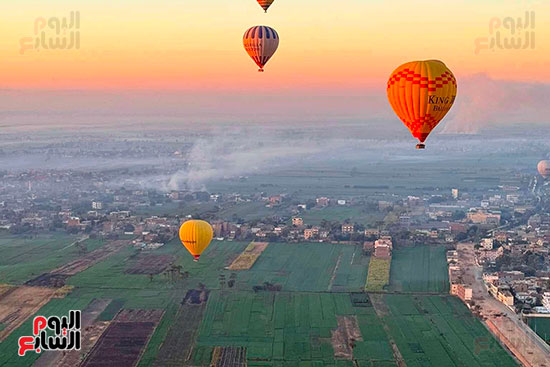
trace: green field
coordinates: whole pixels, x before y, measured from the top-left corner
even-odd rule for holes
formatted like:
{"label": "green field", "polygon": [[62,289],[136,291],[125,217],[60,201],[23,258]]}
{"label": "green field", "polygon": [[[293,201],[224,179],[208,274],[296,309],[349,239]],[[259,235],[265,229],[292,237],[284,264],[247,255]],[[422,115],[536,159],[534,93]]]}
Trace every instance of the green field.
{"label": "green field", "polygon": [[[518,365],[495,340],[481,322],[473,317],[465,305],[457,297],[441,296],[384,295],[389,309],[389,314],[383,318],[390,331],[390,335],[396,343],[408,367],[466,366],[470,367],[481,366],[510,367]],[[490,348],[486,348],[487,341],[491,341]]]}
{"label": "green field", "polygon": [[326,243],[290,244],[272,243],[265,250],[251,269],[246,272],[238,272],[238,280],[240,289],[251,289],[252,285],[257,285],[266,281],[283,285],[283,291],[359,291],[362,287],[366,278],[369,258],[363,255],[360,246],[335,245]]}
{"label": "green field", "polygon": [[344,222],[346,220],[362,224],[366,226],[373,225],[377,220],[381,220],[384,218],[384,214],[374,211],[370,211],[365,208],[362,209],[357,207],[335,206],[330,206],[323,208],[314,208],[301,214],[301,216],[304,220],[304,223],[311,225],[319,225],[323,220]]}
{"label": "green field", "polygon": [[[375,361],[393,362],[393,357],[391,348],[380,323],[371,308],[353,308],[348,294],[310,293],[273,293],[263,292],[256,294],[226,294],[217,292],[212,294],[201,326],[197,343],[200,353],[204,353],[201,347],[225,346],[230,345],[247,347],[249,366],[267,362],[261,365],[299,365],[334,366],[336,362],[330,341],[331,333],[337,326],[336,316],[357,315],[364,341],[359,341],[354,351],[354,357],[359,364],[368,366]],[[351,361],[341,361],[346,365],[352,366]]]}
{"label": "green field", "polygon": [[390,281],[390,290],[394,291],[409,292],[424,292],[449,293],[448,271],[446,259],[446,248],[442,247],[423,246],[419,247],[397,249],[393,251]]}
{"label": "green field", "polygon": [[[369,301],[360,306],[350,300],[350,292],[360,292],[365,285],[370,258],[364,255],[360,246],[336,245],[325,243],[287,244],[271,243],[250,270],[233,272],[225,269],[247,246],[247,242],[214,241],[196,264],[178,241],[174,240],[149,254],[171,254],[189,277],[173,281],[160,273],[151,279],[146,275],[125,273],[139,252],[130,246],[69,279],[67,283],[76,288],[64,298],[52,300],[40,310],[40,314],[66,314],[71,308],[84,309],[94,298],[113,299],[112,303],[98,317],[102,320],[110,320],[122,308],[162,308],[166,312],[143,355],[139,366],[162,365],[164,360],[159,358],[165,338],[172,338],[182,332],[187,340],[197,335],[189,365],[208,365],[214,346],[234,346],[247,347],[248,366],[396,366],[389,338],[395,341],[408,366],[447,366],[454,359],[459,366],[512,366],[512,360],[500,346],[476,354],[476,340],[490,336],[486,330],[458,299],[447,295],[445,248],[423,247],[396,250],[391,268],[391,289],[409,292],[441,292],[441,296],[385,294],[383,298],[387,313],[377,314]],[[353,351],[354,361],[335,359],[330,337],[337,326],[337,316],[356,316],[363,340],[356,342]],[[194,328],[187,330],[180,303],[188,290],[197,287],[201,282],[210,290],[210,297]],[[0,365],[30,366],[37,357],[31,354],[19,360],[14,346],[18,337],[30,333],[30,319],[0,344]],[[34,263],[41,264],[41,255],[9,265],[12,270],[31,268]],[[251,288],[266,282],[282,285],[282,292],[255,291]],[[234,287],[221,289],[220,275],[237,278]],[[12,246],[10,257],[17,256],[17,251],[28,251],[26,246]],[[56,266],[79,254],[68,252],[67,259],[59,258]],[[54,250],[63,247],[44,240],[41,246],[52,246]],[[88,251],[103,244],[89,240]],[[42,268],[49,271],[49,259]],[[28,280],[21,276],[19,281]]]}
{"label": "green field", "polygon": [[528,325],[544,340],[550,344],[550,318],[542,317],[530,317],[526,320],[528,320]]}
{"label": "green field", "polygon": [[[39,275],[79,257],[79,250],[76,246],[72,245],[80,237],[59,233],[52,234],[34,235],[30,238],[5,234],[0,235],[0,251],[2,255],[0,258],[0,283],[21,284]],[[105,241],[89,239],[85,241],[86,245],[86,251],[91,251],[103,245]]]}
{"label": "green field", "polygon": [[[229,179],[209,182],[209,189],[214,192],[227,193],[246,193],[262,191],[269,195],[288,193],[305,200],[313,196],[337,197],[343,199],[364,195],[370,197],[390,194],[415,195],[426,193],[436,193],[436,188],[443,190],[454,188],[473,190],[486,190],[511,181],[510,177],[517,167],[529,167],[539,158],[534,154],[507,157],[503,155],[497,157],[489,155],[482,157],[474,150],[462,153],[459,157],[442,157],[438,151],[426,151],[422,157],[413,157],[405,151],[379,155],[378,151],[367,159],[356,154],[344,159],[333,159],[314,162],[306,167],[301,163],[296,169],[270,170],[252,175],[247,180]],[[353,168],[357,169],[355,173],[351,172]],[[422,174],[417,174],[421,170]]]}

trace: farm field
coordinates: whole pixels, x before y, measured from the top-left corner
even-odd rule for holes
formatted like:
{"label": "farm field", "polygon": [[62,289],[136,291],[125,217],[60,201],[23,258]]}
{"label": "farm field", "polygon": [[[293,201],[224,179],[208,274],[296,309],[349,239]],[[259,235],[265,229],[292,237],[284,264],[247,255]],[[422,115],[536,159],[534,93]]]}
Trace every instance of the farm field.
{"label": "farm field", "polygon": [[333,333],[339,328],[338,316],[357,317],[359,330],[363,340],[356,340],[352,358],[367,366],[373,363],[383,362],[393,365],[393,357],[389,343],[385,337],[382,328],[371,307],[359,308],[352,305],[349,294],[341,293],[262,292],[225,294],[221,292],[212,292],[200,329],[194,356],[194,364],[207,360],[216,346],[233,346],[246,348],[246,354],[249,366],[258,366],[267,361],[270,366],[281,362],[285,365],[296,365],[300,362],[322,366],[330,366],[339,365],[352,366],[352,359],[336,361],[332,340]]}
{"label": "farm field", "polygon": [[135,365],[139,360],[143,351],[147,344],[157,325],[162,318],[164,310],[135,310],[125,309],[120,312],[107,328],[101,336],[82,364],[83,367],[102,366],[108,365],[129,366]]}
{"label": "farm field", "polygon": [[467,308],[458,298],[449,296],[435,296],[391,295],[384,295],[389,312],[383,319],[390,331],[390,335],[396,343],[407,365],[411,367],[430,366],[466,366],[473,367],[477,366],[512,367],[518,365],[496,341],[492,343],[490,348],[486,348],[487,341],[494,340],[488,330],[483,326],[479,320],[475,319]]}
{"label": "farm field", "polygon": [[[512,157],[495,162],[494,157],[481,158],[475,153],[462,155],[459,159],[443,159],[435,154],[426,156],[417,160],[404,152],[400,154],[395,152],[391,155],[382,154],[367,161],[358,159],[355,150],[346,160],[325,160],[310,163],[307,169],[301,164],[295,169],[275,170],[250,176],[245,180],[234,179],[214,181],[208,184],[213,191],[224,193],[247,193],[261,190],[272,196],[286,191],[307,198],[312,195],[345,198],[358,195],[374,196],[394,193],[412,195],[435,192],[434,181],[441,190],[450,189],[454,187],[462,188],[475,186],[476,190],[484,190],[498,186],[513,170],[509,168],[512,164],[519,166],[529,165],[529,162],[538,158],[526,154],[520,158]],[[423,175],[418,175],[415,163],[424,162]],[[380,183],[380,177],[385,177],[384,183]],[[357,168],[352,175],[352,167]]]}
{"label": "farm field", "polygon": [[442,247],[424,246],[418,247],[395,249],[392,254],[392,262],[390,280],[390,290],[404,292],[426,292],[449,293],[448,271],[446,259],[446,248]]}
{"label": "farm field", "polygon": [[367,273],[369,257],[363,255],[361,246],[337,245],[321,243],[288,244],[282,243],[271,243],[249,271],[239,273],[237,278],[239,289],[251,290],[252,286],[268,282],[282,285],[283,291],[332,291],[336,292],[343,291],[360,291],[364,285]]}
{"label": "farm field", "polygon": [[252,241],[247,247],[232,263],[228,268],[230,270],[247,270],[251,268],[259,257],[261,256],[262,252],[266,249],[269,244],[266,242],[256,242]]}
{"label": "farm field", "polygon": [[366,292],[378,292],[383,290],[385,286],[389,284],[390,278],[390,272],[392,264],[390,259],[371,257],[369,265],[368,273],[365,288]]}
{"label": "farm field", "polygon": [[0,332],[0,342],[4,340],[12,331],[20,326],[25,320],[33,315],[54,296],[57,290],[52,288],[40,287],[19,286],[9,289],[1,294],[0,303],[0,325],[2,325]]}
{"label": "farm field", "polygon": [[[85,309],[97,299],[112,300],[96,318],[101,322],[112,322],[123,309],[158,310],[163,313],[139,340],[139,366],[168,366],[172,365],[205,366],[213,361],[218,364],[246,362],[250,366],[397,366],[389,338],[394,341],[408,366],[443,366],[452,358],[458,358],[466,366],[512,366],[510,357],[499,347],[476,354],[476,340],[491,336],[458,300],[446,294],[443,284],[446,266],[444,249],[423,247],[395,251],[400,270],[393,263],[391,267],[391,289],[397,286],[408,292],[442,292],[441,296],[414,294],[401,295],[377,294],[381,299],[383,312],[378,313],[368,294],[363,292],[371,258],[363,254],[361,246],[337,245],[325,243],[288,244],[271,242],[249,270],[233,271],[226,269],[250,244],[243,242],[215,241],[196,264],[175,239],[157,250],[142,253],[126,245],[65,280],[74,289],[62,299],[54,298],[40,308],[39,313],[63,315],[71,309]],[[19,360],[14,346],[18,337],[31,333],[31,319],[27,319],[0,343],[0,365],[30,366],[38,357],[32,353]],[[183,302],[190,290],[200,287],[201,283],[209,293],[206,303],[198,305]],[[181,266],[188,276],[174,279],[156,271],[165,268],[166,262]],[[253,286],[261,286],[266,282],[281,286],[281,291],[253,290]],[[220,281],[222,274],[226,280],[234,276],[234,287],[221,286]],[[133,325],[119,325],[111,332],[117,335]],[[423,271],[407,280],[407,271]],[[90,363],[102,363],[96,351]],[[149,268],[146,272],[139,271],[140,264]],[[178,346],[185,339],[185,349]],[[427,270],[424,262],[431,262]],[[12,288],[2,287],[2,292]]]}
{"label": "farm field", "polygon": [[[5,234],[0,234],[0,245],[2,256],[0,259],[0,282],[15,284],[22,284],[31,279],[43,273],[47,272],[80,256],[79,250],[74,244],[80,237],[58,233],[55,234],[33,235],[32,238],[26,238]],[[104,241],[92,240],[88,239],[85,242],[89,251],[103,245]]]}
{"label": "farm field", "polygon": [[531,328],[533,330],[545,341],[550,344],[550,318],[544,317],[529,317],[528,320],[528,324]]}
{"label": "farm field", "polygon": [[353,207],[339,206],[330,206],[323,208],[316,208],[303,213],[301,216],[305,223],[313,225],[320,225],[323,220],[329,220],[342,222],[349,219],[353,222],[361,223],[367,226],[372,225],[378,220],[382,220],[384,215],[381,213]]}

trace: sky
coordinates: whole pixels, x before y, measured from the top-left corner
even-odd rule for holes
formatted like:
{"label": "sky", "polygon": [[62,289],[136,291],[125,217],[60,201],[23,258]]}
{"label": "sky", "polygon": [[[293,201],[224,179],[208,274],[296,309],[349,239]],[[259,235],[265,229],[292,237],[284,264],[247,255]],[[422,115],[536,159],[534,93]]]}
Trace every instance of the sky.
{"label": "sky", "polygon": [[[441,59],[455,73],[459,84],[457,105],[447,120],[455,121],[440,130],[465,132],[477,130],[479,124],[520,123],[547,123],[550,74],[550,2],[542,0],[463,0],[459,1],[363,0],[276,0],[267,14],[252,0],[79,0],[19,0],[0,3],[0,126],[26,125],[38,121],[64,123],[116,120],[151,121],[156,119],[209,121],[238,120],[304,120],[349,118],[369,120],[393,118],[385,97],[385,84],[391,72],[403,62],[420,59]],[[48,50],[41,47],[22,50],[21,46],[26,37],[34,41],[36,20],[69,17],[71,10],[80,13],[80,48]],[[242,47],[242,34],[253,25],[267,25],[277,29],[281,39],[278,51],[268,64],[265,73],[260,73]],[[535,40],[522,49],[476,49],[476,45],[489,44],[498,30],[502,37],[512,39],[512,29],[503,25],[505,17],[522,18],[532,11],[537,22],[528,28]],[[521,99],[521,108],[514,109],[513,102]],[[48,39],[54,35],[53,29],[46,27]]]}

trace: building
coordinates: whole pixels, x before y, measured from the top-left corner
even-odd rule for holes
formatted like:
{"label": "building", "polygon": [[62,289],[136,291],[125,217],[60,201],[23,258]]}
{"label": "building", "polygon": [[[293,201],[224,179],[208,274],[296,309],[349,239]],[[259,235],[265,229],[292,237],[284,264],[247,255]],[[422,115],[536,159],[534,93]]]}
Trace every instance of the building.
{"label": "building", "polygon": [[472,299],[472,294],[473,296],[472,288],[466,287],[462,284],[458,284],[456,288],[456,295],[464,302],[473,300]]}
{"label": "building", "polygon": [[76,227],[80,226],[80,218],[76,217],[70,217],[67,222],[67,226],[70,227]]}
{"label": "building", "polygon": [[365,229],[364,232],[365,237],[378,237],[380,235],[380,231],[377,229]]}
{"label": "building", "polygon": [[452,196],[455,200],[459,198],[459,189],[455,188],[454,188],[451,190]]}
{"label": "building", "polygon": [[422,207],[423,205],[423,201],[421,198],[414,196],[408,196],[407,201],[409,209],[410,208],[415,208]]}
{"label": "building", "polygon": [[313,229],[305,229],[304,232],[304,239],[307,240],[311,239],[315,236],[314,231]]}
{"label": "building", "polygon": [[400,227],[408,229],[409,227],[410,229],[411,222],[411,218],[410,216],[402,215],[399,218],[399,223]]}
{"label": "building", "polygon": [[282,200],[282,196],[280,195],[277,195],[269,197],[268,202],[269,200],[270,205],[277,205],[281,204]]}
{"label": "building", "polygon": [[298,227],[300,227],[304,225],[304,223],[303,218],[299,217],[293,217],[292,220],[292,225]]}
{"label": "building", "polygon": [[321,197],[316,199],[316,204],[319,206],[323,206],[321,207],[327,206],[329,205],[329,201],[331,201],[326,197]]}
{"label": "building", "polygon": [[467,213],[467,219],[473,223],[476,224],[488,224],[497,225],[499,224],[501,219],[501,215],[499,214],[486,212],[484,211],[471,211]]}
{"label": "building", "polygon": [[503,271],[498,273],[498,279],[500,283],[506,283],[515,281],[522,280],[525,278],[525,274],[523,272],[519,271]]}
{"label": "building", "polygon": [[492,238],[483,238],[480,243],[480,247],[485,250],[491,250],[493,249],[494,241]]}
{"label": "building", "polygon": [[387,258],[391,257],[391,252],[393,248],[392,240],[391,237],[387,236],[383,236],[374,243],[374,256],[377,257]]}
{"label": "building", "polygon": [[497,299],[501,302],[510,307],[513,307],[514,303],[514,298],[512,294],[511,294],[509,290],[502,290],[504,291],[499,291],[497,294]]}
{"label": "building", "polygon": [[352,224],[343,224],[341,228],[342,233],[346,234],[353,233],[354,231],[354,225]]}
{"label": "building", "polygon": [[92,204],[92,209],[99,210],[103,209],[103,203],[98,201],[93,201]]}

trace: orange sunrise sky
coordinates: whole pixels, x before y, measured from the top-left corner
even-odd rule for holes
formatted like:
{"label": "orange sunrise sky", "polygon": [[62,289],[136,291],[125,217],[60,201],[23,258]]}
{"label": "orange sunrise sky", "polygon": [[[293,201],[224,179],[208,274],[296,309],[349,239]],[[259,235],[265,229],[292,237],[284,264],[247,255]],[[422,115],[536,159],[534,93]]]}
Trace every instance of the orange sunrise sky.
{"label": "orange sunrise sky", "polygon": [[[119,0],[115,1],[99,0],[21,0],[0,3],[0,107],[7,125],[33,123],[50,114],[85,115],[95,122],[98,116],[146,116],[150,119],[167,116],[176,121],[203,119],[246,121],[287,119],[304,120],[343,118],[394,118],[385,95],[387,78],[398,65],[415,59],[441,59],[455,73],[459,85],[456,105],[447,120],[466,119],[470,125],[487,121],[516,123],[518,116],[527,122],[546,123],[550,74],[550,0],[465,0],[461,1],[357,0],[276,0],[266,15],[255,0]],[[80,14],[80,47],[71,49],[20,48],[26,38],[34,43],[36,19],[68,18],[73,10]],[[280,37],[280,47],[261,74],[242,46],[242,34],[253,25],[267,25],[276,29]],[[518,39],[519,48],[488,46],[498,32],[502,42]],[[526,15],[536,21],[523,29],[519,27]],[[514,101],[522,99],[521,114],[512,109]],[[48,38],[54,37],[53,29],[46,27]],[[480,117],[472,118],[472,110],[477,110]],[[531,38],[525,43],[525,30]],[[480,43],[486,47],[475,50]]]}
{"label": "orange sunrise sky", "polygon": [[[21,0],[16,2],[3,2],[0,6],[1,21],[0,60],[1,83],[3,88],[91,89],[150,89],[247,90],[251,88],[285,89],[289,88],[310,89],[328,88],[357,89],[372,87],[384,82],[393,68],[408,60],[434,58],[442,59],[458,76],[485,73],[495,79],[548,82],[550,77],[550,1],[469,0],[457,2],[411,1],[329,0],[277,0],[266,15],[253,0],[223,0],[212,2],[197,0],[117,1],[95,0],[69,1],[65,0],[39,1]],[[79,11],[81,18],[80,33],[81,45],[79,50],[28,50],[21,56],[19,44],[21,38],[34,36],[34,22],[37,17],[67,17],[70,11]],[[523,17],[526,11],[534,11],[536,15],[536,49],[518,50],[484,50],[475,54],[475,39],[489,36],[489,23],[492,18]],[[242,34],[249,27],[257,24],[268,25],[276,29],[281,37],[279,49],[266,68],[266,73],[260,75],[242,47]]]}

